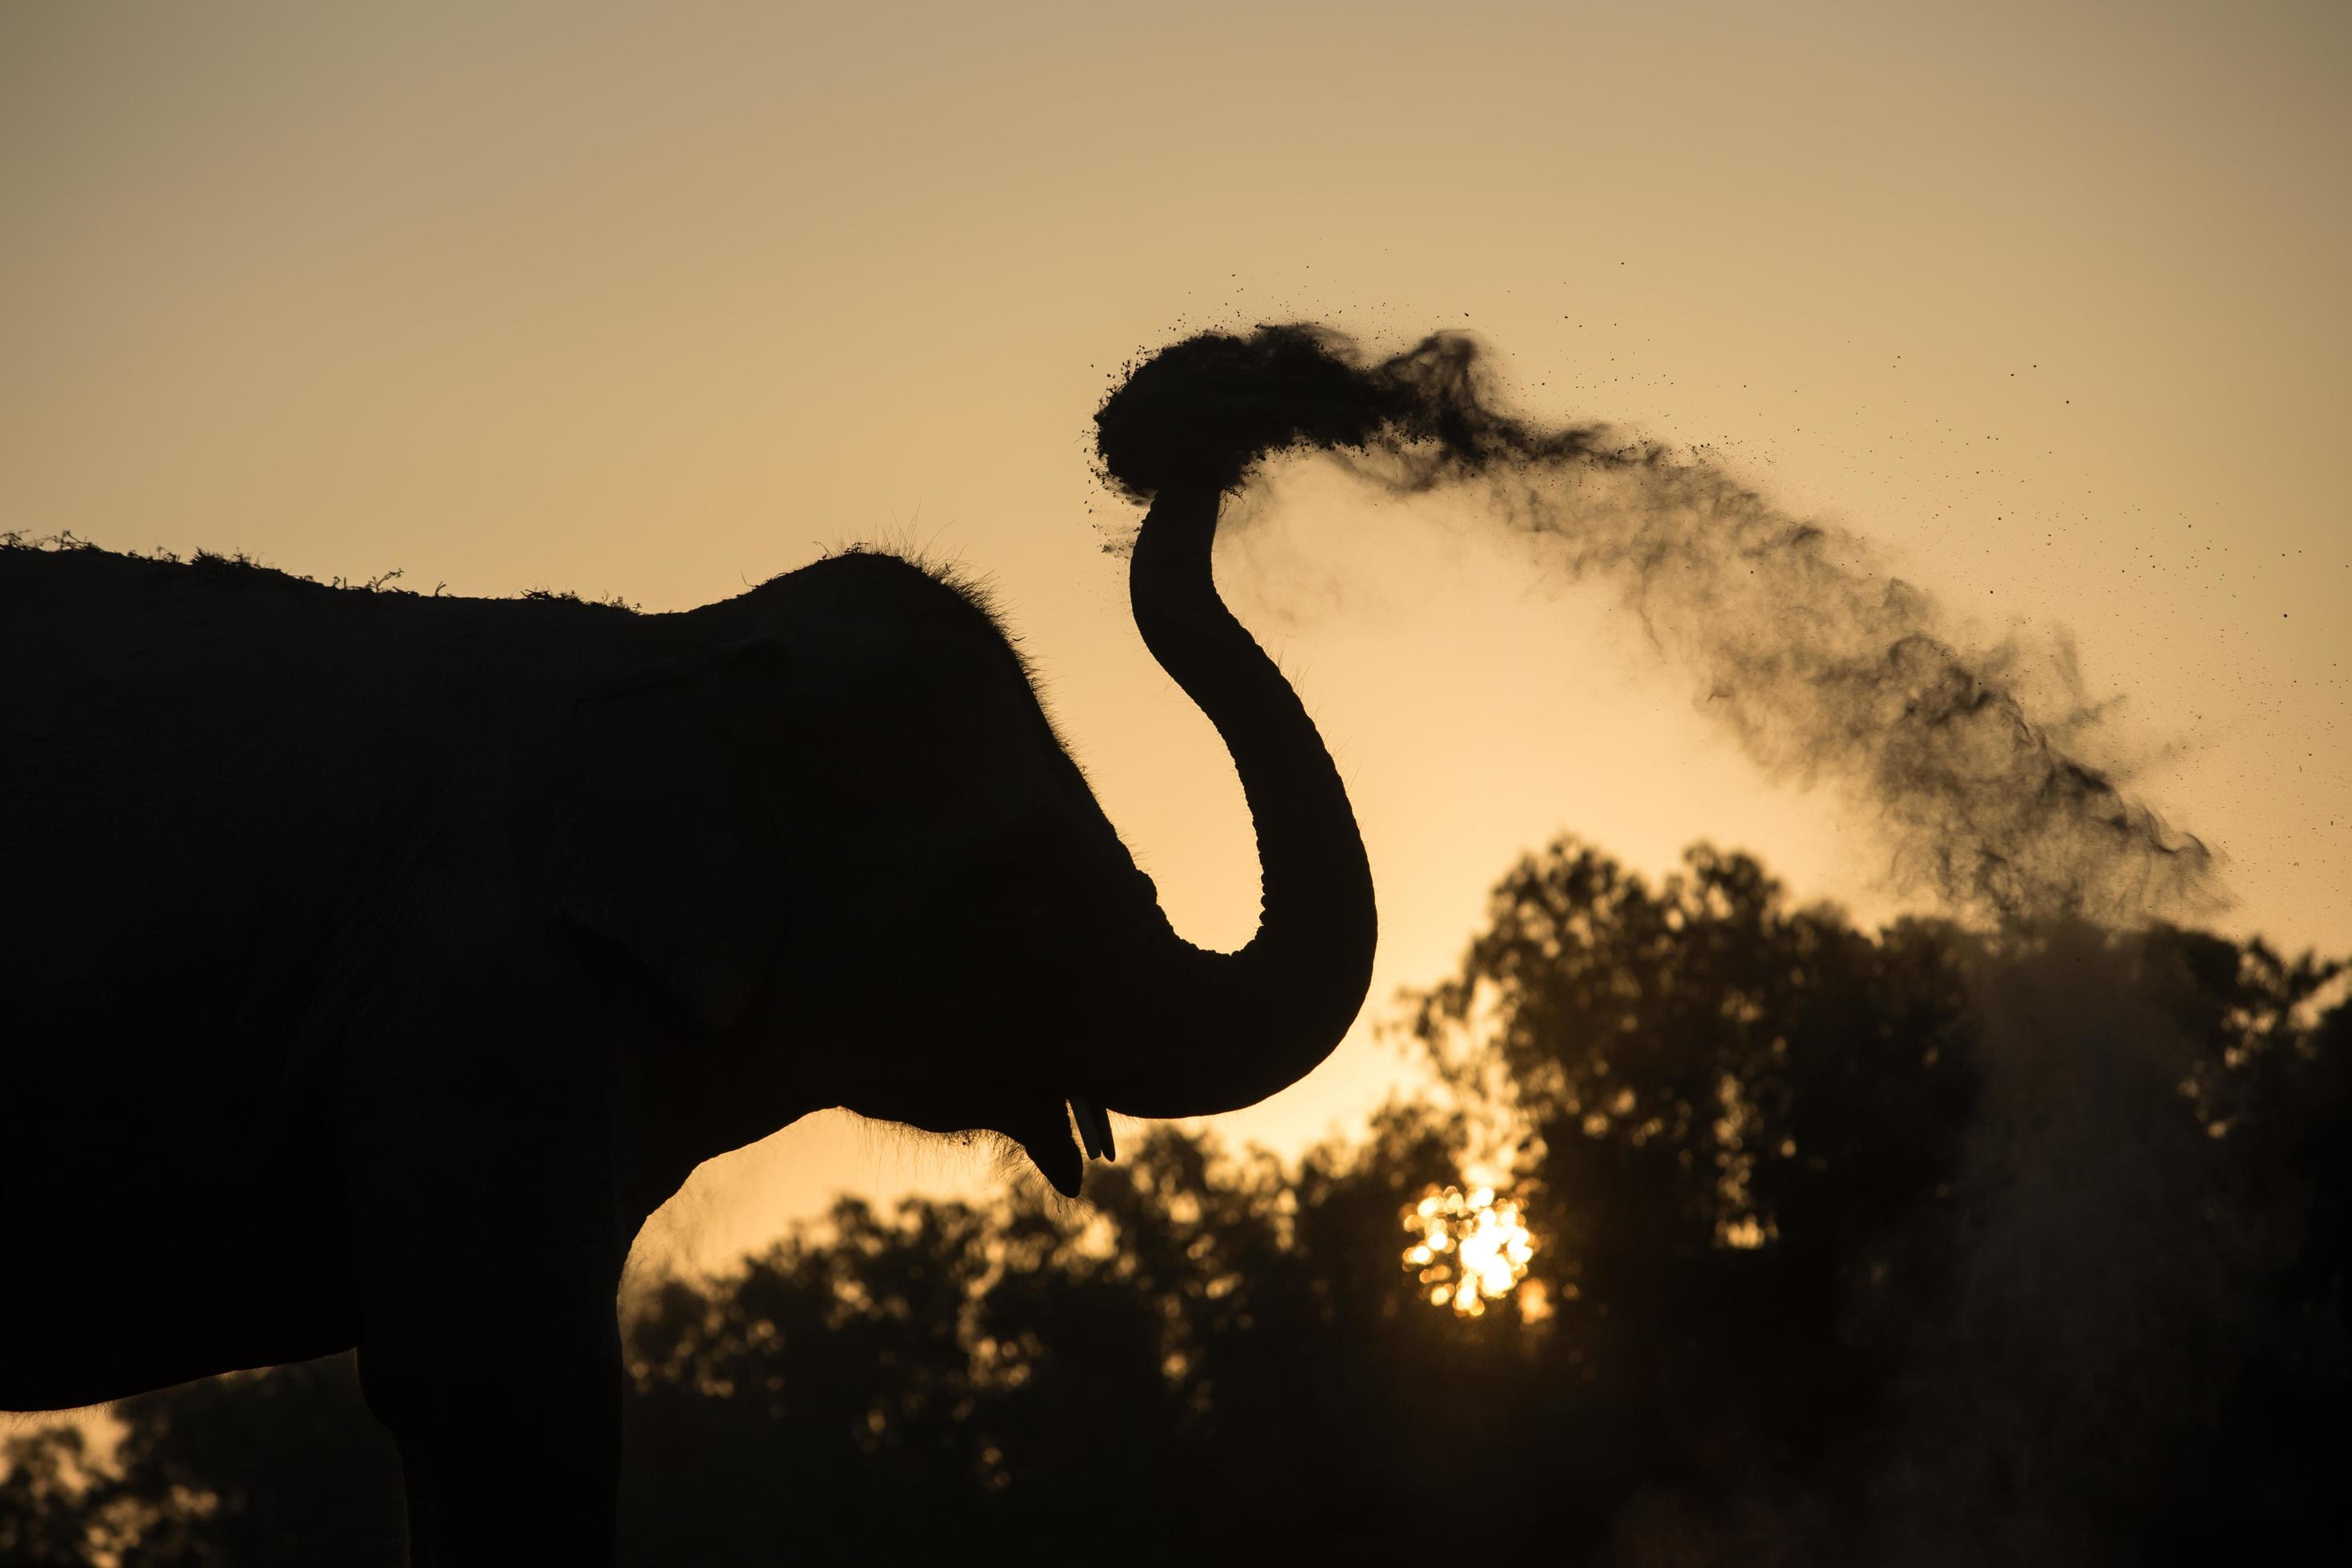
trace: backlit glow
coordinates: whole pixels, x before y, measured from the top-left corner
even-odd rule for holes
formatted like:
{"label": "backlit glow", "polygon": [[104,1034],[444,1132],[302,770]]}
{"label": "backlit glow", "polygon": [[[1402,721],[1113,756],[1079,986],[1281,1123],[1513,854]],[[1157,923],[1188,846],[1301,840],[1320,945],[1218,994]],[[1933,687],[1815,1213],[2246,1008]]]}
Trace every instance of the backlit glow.
{"label": "backlit glow", "polygon": [[1536,1246],[1515,1200],[1498,1199],[1492,1187],[1449,1187],[1432,1190],[1402,1215],[1403,1228],[1413,1239],[1402,1255],[1402,1265],[1425,1288],[1428,1301],[1468,1318],[1484,1314],[1487,1303],[1510,1297],[1526,1276]]}

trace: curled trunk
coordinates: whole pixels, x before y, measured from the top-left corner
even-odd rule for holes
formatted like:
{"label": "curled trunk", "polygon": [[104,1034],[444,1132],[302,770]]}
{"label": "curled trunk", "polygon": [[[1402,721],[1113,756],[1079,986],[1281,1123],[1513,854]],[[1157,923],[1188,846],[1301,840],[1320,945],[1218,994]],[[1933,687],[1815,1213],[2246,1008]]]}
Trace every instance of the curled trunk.
{"label": "curled trunk", "polygon": [[1212,1114],[1255,1103],[1302,1078],[1328,1056],[1355,1019],[1368,990],[1376,938],[1374,895],[1362,840],[1337,768],[1295,691],[1216,594],[1210,563],[1219,505],[1215,489],[1161,492],[1150,508],[1132,557],[1129,595],[1139,630],[1154,657],[1213,723],[1233,756],[1254,822],[1262,875],[1260,926],[1251,941],[1235,953],[1208,952],[1172,938],[1150,997],[1150,1070],[1103,1087],[1109,1108],[1145,1118]]}

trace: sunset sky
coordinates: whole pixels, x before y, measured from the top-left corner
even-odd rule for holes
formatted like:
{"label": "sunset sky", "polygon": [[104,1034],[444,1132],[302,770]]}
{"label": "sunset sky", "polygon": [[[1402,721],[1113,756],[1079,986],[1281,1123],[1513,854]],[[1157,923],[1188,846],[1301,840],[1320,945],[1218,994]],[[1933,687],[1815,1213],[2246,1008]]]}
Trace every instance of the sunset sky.
{"label": "sunset sky", "polygon": [[[981,578],[1042,672],[1055,718],[1186,935],[1237,944],[1256,908],[1246,814],[1215,736],[1140,647],[1106,535],[1134,517],[1093,473],[1089,416],[1124,363],[1188,331],[1307,317],[1394,348],[1437,326],[1480,332],[1516,407],[1696,448],[1789,508],[1864,533],[1966,639],[2071,631],[2086,693],[2113,706],[2080,750],[2227,857],[2228,931],[2352,952],[2352,510],[2342,456],[2352,404],[2352,11],[2336,4],[2167,5],[7,5],[0,29],[0,531],[71,532],[115,549],[240,550],[289,571],[490,595],[548,585],[673,610],[720,598],[855,540],[913,547]],[[1384,944],[1372,1004],[1446,973],[1512,856],[1564,830],[1654,872],[1700,837],[1758,852],[1798,893],[1884,916],[1883,850],[1839,800],[1765,782],[1601,594],[1560,584],[1482,536],[1459,505],[1382,501],[1327,473],[1292,469],[1219,563],[1228,596],[1298,683],[1350,782],[1381,885]],[[814,1119],[698,1176],[662,1237],[719,1259],[845,1190],[984,1187],[993,1172],[835,1117]],[[1363,1027],[1314,1078],[1223,1128],[1286,1147],[1355,1121],[1406,1068]]]}

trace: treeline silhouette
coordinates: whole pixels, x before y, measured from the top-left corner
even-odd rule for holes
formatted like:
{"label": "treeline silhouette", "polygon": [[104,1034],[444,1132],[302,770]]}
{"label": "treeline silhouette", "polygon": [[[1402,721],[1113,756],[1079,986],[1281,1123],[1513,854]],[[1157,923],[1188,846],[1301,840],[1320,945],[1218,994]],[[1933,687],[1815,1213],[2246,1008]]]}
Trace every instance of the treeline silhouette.
{"label": "treeline silhouette", "polygon": [[[846,1202],[724,1279],[647,1286],[631,1312],[624,1561],[643,1565],[985,1560],[1034,1552],[1142,1561],[1535,1561],[1619,1564],[2352,1562],[2339,1482],[2352,1471],[2352,1018],[2336,965],[2171,926],[2123,934],[2061,922],[1989,933],[1919,920],[1866,934],[1831,908],[1796,909],[1752,858],[1701,848],[1656,886],[1566,840],[1513,868],[1454,981],[1410,1002],[1396,1031],[1442,1068],[1443,1102],[1392,1105],[1360,1141],[1321,1146],[1293,1165],[1163,1126],[1089,1175],[1082,1205],[1020,1187],[988,1204]],[[14,1434],[0,1489],[0,1563],[396,1563],[401,1551],[396,1462],[364,1415],[344,1360],[204,1382],[125,1403],[120,1452],[100,1457],[72,1427]],[[1433,1300],[1462,1279],[1404,1263],[1409,1212],[1476,1158],[1504,1168],[1536,1242],[1525,1279],[1475,1317]],[[507,1333],[498,1300],[482,1300],[481,1333]]]}

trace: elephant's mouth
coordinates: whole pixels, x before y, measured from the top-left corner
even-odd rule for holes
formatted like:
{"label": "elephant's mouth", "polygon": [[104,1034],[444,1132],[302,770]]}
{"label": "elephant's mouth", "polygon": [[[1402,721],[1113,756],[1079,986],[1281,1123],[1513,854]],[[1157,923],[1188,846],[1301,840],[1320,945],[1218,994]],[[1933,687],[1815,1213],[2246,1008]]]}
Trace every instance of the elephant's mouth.
{"label": "elephant's mouth", "polygon": [[1065,1197],[1076,1197],[1081,1189],[1084,1163],[1090,1159],[1116,1161],[1116,1146],[1108,1116],[1100,1102],[1086,1095],[1071,1094],[1066,1103],[1058,1100],[1038,1101],[1034,1114],[1013,1119],[1015,1124],[999,1129],[1021,1146],[1047,1182]]}

